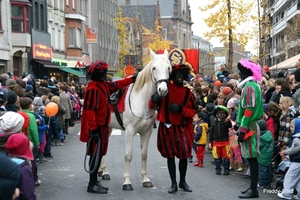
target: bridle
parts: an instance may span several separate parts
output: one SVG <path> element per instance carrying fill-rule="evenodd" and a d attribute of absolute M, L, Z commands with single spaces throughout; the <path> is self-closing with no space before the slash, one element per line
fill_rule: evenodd
<path fill-rule="evenodd" d="M 129 95 L 128 99 L 129 97 L 129 107 L 132 114 L 139 119 L 143 119 L 146 120 L 150 119 L 154 116 L 155 112 L 155 109 L 153 112 L 151 116 L 147 117 L 139 117 L 134 113 L 132 109 L 131 104 L 130 96 L 134 86 L 134 82 L 133 85 L 130 91 Z M 168 83 L 168 79 L 161 79 L 157 80 L 154 76 L 152 72 L 151 73 L 152 79 L 151 79 L 155 84 L 156 85 L 163 82 L 166 82 L 166 84 Z"/>

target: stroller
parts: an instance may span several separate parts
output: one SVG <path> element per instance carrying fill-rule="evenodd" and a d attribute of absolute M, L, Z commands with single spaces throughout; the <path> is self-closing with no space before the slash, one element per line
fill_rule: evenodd
<path fill-rule="evenodd" d="M 290 161 L 288 157 L 289 156 L 285 156 L 283 161 L 281 161 L 279 165 L 278 164 L 276 172 L 280 173 L 275 180 L 273 188 L 274 189 L 282 190 L 283 188 L 283 183 L 285 175 L 286 174 L 288 170 L 290 165 Z M 275 158 L 274 156 L 273 160 Z"/>

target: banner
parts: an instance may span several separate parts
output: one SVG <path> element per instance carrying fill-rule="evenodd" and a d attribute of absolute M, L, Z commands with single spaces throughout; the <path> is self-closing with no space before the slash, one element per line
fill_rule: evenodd
<path fill-rule="evenodd" d="M 194 70 L 194 73 L 197 74 L 199 73 L 199 50 L 197 49 L 185 49 L 183 50 L 184 52 L 186 57 L 186 61 L 191 64 Z"/>
<path fill-rule="evenodd" d="M 86 29 L 87 43 L 97 43 L 98 29 L 95 27 L 91 27 L 93 28 L 88 28 Z"/>

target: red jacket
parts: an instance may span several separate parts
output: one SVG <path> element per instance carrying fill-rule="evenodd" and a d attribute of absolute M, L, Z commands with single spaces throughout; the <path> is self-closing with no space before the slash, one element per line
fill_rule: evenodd
<path fill-rule="evenodd" d="M 84 98 L 84 102 L 82 114 L 81 124 L 80 141 L 84 142 L 88 142 L 89 138 L 89 131 L 94 130 L 102 126 L 107 126 L 110 122 L 110 101 L 109 99 L 111 94 L 116 91 L 132 83 L 132 78 L 126 78 L 124 79 L 113 82 L 113 81 L 109 82 L 91 81 L 88 85 L 85 91 Z"/>

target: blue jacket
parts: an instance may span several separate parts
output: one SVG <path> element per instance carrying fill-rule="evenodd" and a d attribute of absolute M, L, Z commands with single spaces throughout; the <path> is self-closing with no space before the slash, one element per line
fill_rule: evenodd
<path fill-rule="evenodd" d="M 41 144 L 44 140 L 44 134 L 47 129 L 48 131 L 48 125 L 45 125 L 45 121 L 43 117 L 36 112 L 34 114 L 37 120 L 39 120 L 38 126 L 38 130 L 39 140 Z"/>
<path fill-rule="evenodd" d="M 284 152 L 285 155 L 289 155 L 290 159 L 291 162 L 295 162 L 300 163 L 300 120 L 299 118 L 295 118 L 294 128 L 294 132 L 290 140 L 289 139 L 288 147 Z"/>

